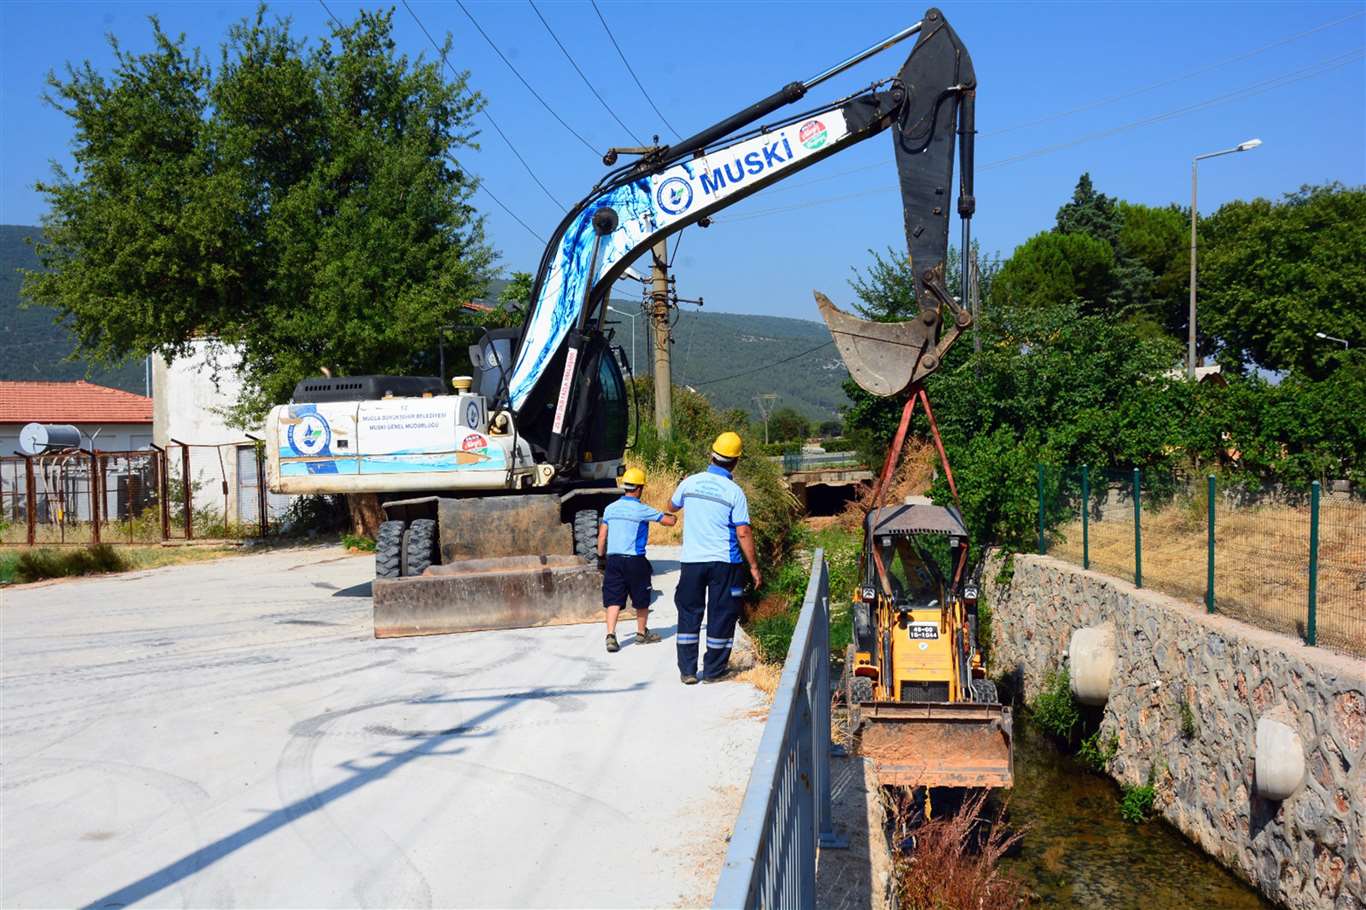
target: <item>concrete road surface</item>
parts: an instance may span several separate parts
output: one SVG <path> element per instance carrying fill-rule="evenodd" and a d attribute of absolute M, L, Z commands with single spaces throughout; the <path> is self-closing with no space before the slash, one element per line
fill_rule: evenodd
<path fill-rule="evenodd" d="M 330 549 L 290 550 L 104 578 L 0 590 L 0 903 L 5 907 L 354 907 L 502 906 L 621 907 L 698 905 L 708 903 L 760 736 L 764 702 L 744 683 L 683 687 L 673 662 L 675 552 L 656 553 L 658 608 L 652 621 L 666 642 L 605 654 L 600 625 L 375 641 L 371 634 L 368 586 L 373 561 Z"/>

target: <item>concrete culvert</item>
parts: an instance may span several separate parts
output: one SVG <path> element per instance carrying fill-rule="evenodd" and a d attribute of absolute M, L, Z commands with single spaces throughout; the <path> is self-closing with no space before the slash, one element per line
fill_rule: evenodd
<path fill-rule="evenodd" d="M 1268 800 L 1281 801 L 1293 795 L 1304 782 L 1306 768 L 1303 744 L 1297 732 L 1286 724 L 1264 715 L 1257 721 L 1254 756 L 1256 789 L 1259 795 Z"/>
<path fill-rule="evenodd" d="M 1103 705 L 1108 701 L 1116 660 L 1116 653 L 1113 626 L 1104 625 L 1076 629 L 1071 636 L 1068 650 L 1070 687 L 1073 697 L 1082 704 L 1093 706 Z"/>

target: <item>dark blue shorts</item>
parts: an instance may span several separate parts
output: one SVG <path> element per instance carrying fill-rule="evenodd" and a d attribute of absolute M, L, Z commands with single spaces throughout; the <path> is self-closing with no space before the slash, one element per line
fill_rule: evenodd
<path fill-rule="evenodd" d="M 603 606 L 626 606 L 628 594 L 632 606 L 638 609 L 648 609 L 651 603 L 652 591 L 652 566 L 644 555 L 607 555 L 603 589 Z"/>

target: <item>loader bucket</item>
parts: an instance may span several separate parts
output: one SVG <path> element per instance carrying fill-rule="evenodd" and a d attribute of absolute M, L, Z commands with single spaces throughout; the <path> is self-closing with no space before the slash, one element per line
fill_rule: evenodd
<path fill-rule="evenodd" d="M 835 343 L 851 376 L 861 388 L 876 396 L 891 396 L 899 394 L 910 386 L 922 359 L 933 347 L 936 324 L 927 324 L 920 318 L 905 322 L 882 323 L 865 320 L 841 311 L 821 292 L 815 291 L 814 296 Z M 934 363 L 922 364 L 932 370 Z"/>
<path fill-rule="evenodd" d="M 377 579 L 373 586 L 374 632 L 376 638 L 412 636 L 555 625 L 602 622 L 602 573 L 576 556 L 554 555 L 472 559 L 432 567 L 420 576 L 397 579 Z"/>
<path fill-rule="evenodd" d="M 1013 786 L 1012 709 L 998 704 L 956 703 L 870 702 L 859 705 L 863 726 L 862 753 L 873 760 L 880 784 L 915 787 L 1009 788 Z"/>

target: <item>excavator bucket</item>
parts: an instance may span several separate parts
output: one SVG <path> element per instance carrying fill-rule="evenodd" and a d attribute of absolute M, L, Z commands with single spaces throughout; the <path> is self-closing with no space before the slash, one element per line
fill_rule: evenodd
<path fill-rule="evenodd" d="M 911 787 L 1003 788 L 1013 787 L 1012 709 L 998 704 L 956 703 L 870 702 L 858 706 L 863 724 L 862 753 L 873 760 L 880 784 Z"/>
<path fill-rule="evenodd" d="M 815 300 L 851 376 L 861 388 L 876 396 L 895 396 L 908 388 L 921 356 L 933 342 L 934 325 L 926 326 L 920 318 L 909 322 L 883 323 L 864 320 L 840 310 L 822 292 L 814 291 Z"/>

